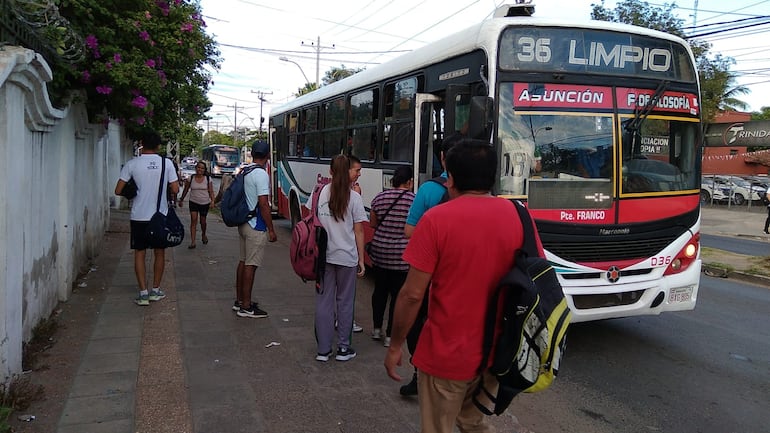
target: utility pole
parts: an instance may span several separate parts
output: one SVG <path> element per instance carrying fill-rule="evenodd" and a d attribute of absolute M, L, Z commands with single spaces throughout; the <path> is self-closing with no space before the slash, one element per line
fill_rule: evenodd
<path fill-rule="evenodd" d="M 267 100 L 263 97 L 266 95 L 270 95 L 274 92 L 254 91 L 252 89 L 251 93 L 254 93 L 258 95 L 258 98 L 260 102 L 260 122 L 259 127 L 260 137 L 261 139 L 261 134 L 263 130 L 263 124 L 264 120 L 263 113 L 263 104 Z"/>
<path fill-rule="evenodd" d="M 697 26 L 697 22 L 698 4 L 698 0 L 694 0 L 694 6 L 693 10 L 694 10 L 693 14 L 691 15 L 693 18 L 693 22 L 692 26 L 695 27 Z"/>
<path fill-rule="evenodd" d="M 322 49 L 335 49 L 335 44 L 325 47 L 321 45 L 320 36 L 318 36 L 316 42 L 312 42 L 308 45 L 315 49 L 316 53 L 316 88 L 320 88 L 320 53 Z M 303 40 L 300 45 L 307 46 Z"/>
<path fill-rule="evenodd" d="M 237 124 L 238 126 L 237 120 L 238 106 L 236 101 L 233 106 L 227 105 L 229 106 L 226 107 L 235 109 L 234 110 L 233 127 L 233 143 L 236 147 L 237 145 Z"/>

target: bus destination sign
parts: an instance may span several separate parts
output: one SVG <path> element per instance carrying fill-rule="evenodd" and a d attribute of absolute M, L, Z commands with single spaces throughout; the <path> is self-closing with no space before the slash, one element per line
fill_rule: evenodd
<path fill-rule="evenodd" d="M 633 76 L 694 82 L 696 78 L 695 72 L 690 65 L 689 53 L 684 47 L 672 41 L 639 35 L 630 35 L 607 31 L 583 29 L 536 27 L 512 27 L 503 32 L 500 49 L 500 67 L 505 70 L 520 71 L 535 71 L 587 73 Z"/>

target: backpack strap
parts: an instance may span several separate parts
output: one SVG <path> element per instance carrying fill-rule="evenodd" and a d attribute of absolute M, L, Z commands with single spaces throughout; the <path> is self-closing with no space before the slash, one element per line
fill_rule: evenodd
<path fill-rule="evenodd" d="M 156 212 L 159 212 L 162 195 L 164 182 L 165 166 L 165 162 L 166 158 L 162 156 L 158 155 L 161 157 L 162 161 L 161 167 L 162 167 L 160 180 L 159 185 L 158 197 L 156 207 Z"/>
<path fill-rule="evenodd" d="M 245 177 L 255 169 L 257 168 L 261 168 L 265 171 L 265 167 L 255 163 L 255 164 L 249 166 L 245 168 L 238 175 L 243 177 L 244 185 L 245 183 Z M 257 210 L 259 207 L 259 201 L 257 198 L 257 202 L 254 209 L 250 210 L 247 216 L 251 218 L 257 216 Z"/>
<path fill-rule="evenodd" d="M 443 176 L 438 176 L 428 180 L 428 182 L 432 182 L 436 183 L 440 185 L 444 188 L 444 193 L 439 202 L 439 204 L 445 203 L 445 202 L 449 200 L 449 193 L 447 185 L 446 187 L 447 178 Z"/>
<path fill-rule="evenodd" d="M 535 239 L 535 235 L 533 226 L 534 224 L 530 214 L 526 207 L 518 200 L 513 203 L 517 210 L 523 229 L 523 244 L 521 250 L 524 253 L 529 257 L 537 257 L 539 254 Z"/>

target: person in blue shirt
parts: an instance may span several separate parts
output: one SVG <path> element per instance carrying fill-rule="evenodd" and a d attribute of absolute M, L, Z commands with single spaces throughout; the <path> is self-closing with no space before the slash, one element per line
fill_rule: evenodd
<path fill-rule="evenodd" d="M 420 186 L 409 211 L 404 229 L 405 238 L 410 238 L 418 222 L 427 210 L 447 200 L 447 189 L 445 185 L 447 174 L 445 167 L 445 154 L 465 136 L 458 134 L 454 134 L 444 138 L 441 144 L 440 160 L 443 171 L 439 177 L 443 178 L 425 182 Z M 427 292 L 414 323 L 407 336 L 407 344 L 410 354 L 413 355 L 427 314 Z M 412 380 L 400 388 L 400 394 L 406 396 L 417 395 L 417 372 L 416 367 Z"/>

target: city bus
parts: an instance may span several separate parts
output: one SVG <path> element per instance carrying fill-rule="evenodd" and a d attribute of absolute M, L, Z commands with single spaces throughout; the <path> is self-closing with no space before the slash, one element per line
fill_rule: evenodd
<path fill-rule="evenodd" d="M 240 166 L 241 156 L 240 150 L 236 147 L 217 144 L 213 144 L 202 149 L 200 160 L 205 161 L 212 176 L 219 177 L 226 174 L 234 174 L 235 170 Z"/>
<path fill-rule="evenodd" d="M 308 196 L 315 184 L 329 180 L 329 158 L 341 153 L 355 155 L 363 161 L 361 184 L 365 206 L 388 185 L 395 166 L 411 164 L 418 185 L 441 173 L 437 149 L 442 138 L 455 133 L 490 141 L 500 156 L 494 194 L 526 204 L 535 220 L 549 261 L 553 264 L 576 322 L 694 309 L 700 280 L 700 151 L 702 138 L 698 77 L 692 52 L 685 41 L 669 34 L 623 24 L 594 21 L 575 23 L 532 17 L 532 4 L 498 7 L 493 17 L 434 43 L 300 97 L 271 111 L 270 128 L 274 152 L 279 215 L 298 221 Z"/>

